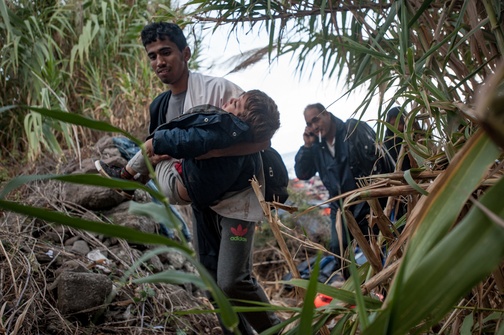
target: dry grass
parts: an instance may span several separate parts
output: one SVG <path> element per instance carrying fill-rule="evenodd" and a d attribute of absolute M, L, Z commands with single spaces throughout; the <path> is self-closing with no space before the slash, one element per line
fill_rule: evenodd
<path fill-rule="evenodd" d="M 188 334 L 197 334 L 208 333 L 219 324 L 213 314 L 191 314 L 184 316 L 178 316 L 173 312 L 191 309 L 208 309 L 212 307 L 200 292 L 192 292 L 193 288 L 159 284 L 135 285 L 130 283 L 122 286 L 117 281 L 139 256 L 139 251 L 131 247 L 124 241 L 118 241 L 121 249 L 107 247 L 108 241 L 103 241 L 89 233 L 61 227 L 57 227 L 32 219 L 23 217 L 10 213 L 3 213 L 0 229 L 0 295 L 2 303 L 0 310 L 0 333 L 13 334 L 81 334 L 85 333 L 136 334 L 175 334 L 178 328 Z M 72 260 L 94 272 L 103 273 L 103 266 L 70 251 L 64 243 L 68 236 L 84 239 L 91 246 L 106 254 L 111 263 L 105 272 L 119 287 L 117 294 L 108 307 L 108 312 L 103 315 L 95 325 L 86 323 L 74 317 L 61 315 L 56 306 L 56 290 L 52 286 L 64 263 Z M 153 272 L 143 266 L 135 271 L 135 276 L 146 277 Z M 62 243 L 55 243 L 58 238 Z M 49 234 L 51 241 L 47 239 Z"/>
<path fill-rule="evenodd" d="M 177 290 L 185 289 L 161 284 L 137 285 L 129 284 L 122 287 L 108 309 L 117 318 L 119 314 L 121 319 L 102 319 L 98 324 L 83 324 L 76 319 L 61 315 L 56 307 L 55 291 L 51 287 L 64 260 L 74 259 L 93 271 L 100 271 L 98 266 L 81 256 L 73 254 L 64 243 L 70 236 L 78 236 L 95 248 L 106 251 L 115 265 L 109 276 L 118 279 L 139 256 L 139 251 L 120 240 L 124 254 L 118 255 L 102 240 L 89 233 L 61 227 L 10 213 L 1 213 L 0 237 L 0 291 L 2 304 L 0 308 L 0 331 L 10 334 L 31 334 L 35 333 L 58 334 L 157 334 L 161 332 L 160 328 L 154 330 L 153 325 L 163 327 L 165 334 L 174 334 L 180 328 L 188 334 L 219 333 L 218 324 L 213 314 L 176 315 L 173 311 L 197 308 L 212 308 L 207 300 L 199 294 L 190 300 L 178 297 Z M 279 281 L 287 273 L 293 271 L 276 239 L 265 237 L 265 244 L 256 249 L 254 256 L 254 269 L 259 281 L 274 305 L 295 307 L 303 305 L 302 295 L 295 291 L 286 289 Z M 438 327 L 438 331 L 445 329 L 458 329 L 463 320 L 476 306 L 479 311 L 478 318 L 489 316 L 491 310 L 500 308 L 504 303 L 502 296 L 504 289 L 503 266 L 476 287 Z M 327 252 L 321 245 L 311 242 L 297 230 L 285 226 L 280 222 L 279 227 L 291 259 L 296 264 L 312 256 L 317 249 Z M 69 204 L 61 205 L 47 194 L 57 194 L 58 183 L 31 184 L 16 196 L 25 198 L 26 203 L 39 206 L 50 206 L 57 211 L 68 212 Z M 361 286 L 364 293 L 379 290 L 385 293 L 399 262 L 395 262 L 378 271 Z M 152 272 L 145 268 L 138 268 L 136 276 L 147 276 Z M 74 206 L 73 214 L 80 211 L 79 215 L 96 215 Z M 392 240 L 392 244 L 407 239 L 406 232 Z M 376 250 L 377 239 L 367 243 L 371 250 Z M 47 254 L 50 249 L 57 256 L 51 259 Z M 284 319 L 289 318 L 290 313 L 279 313 Z M 393 187 L 389 187 L 391 194 L 399 196 Z M 362 195 L 366 187 L 355 192 Z M 410 196 L 411 192 L 405 192 L 402 196 Z M 390 181 L 397 180 L 397 177 L 391 176 Z M 257 234 L 269 234 L 267 230 Z M 485 314 L 484 309 L 490 310 Z"/>
<path fill-rule="evenodd" d="M 215 314 L 199 314 L 179 315 L 175 312 L 193 309 L 211 309 L 212 307 L 201 291 L 190 285 L 182 286 L 163 284 L 138 284 L 128 283 L 123 285 L 118 281 L 140 256 L 147 247 L 130 245 L 124 240 L 104 238 L 91 233 L 53 224 L 7 212 L 0 212 L 0 333 L 14 334 L 174 334 L 180 330 L 188 334 L 209 334 L 216 331 L 218 324 Z M 92 323 L 75 316 L 61 315 L 57 307 L 57 292 L 54 285 L 56 279 L 64 266 L 68 266 L 69 262 L 78 264 L 93 272 L 104 273 L 114 281 L 117 291 L 106 312 Z M 25 204 L 52 209 L 63 213 L 86 217 L 93 220 L 102 220 L 98 215 L 74 204 L 62 203 L 59 198 L 61 184 L 55 181 L 31 183 L 11 196 L 22 199 Z M 102 263 L 92 261 L 72 251 L 68 239 L 80 239 L 86 241 L 92 250 L 97 249 L 107 256 L 110 263 L 104 267 Z M 134 277 L 146 277 L 156 271 L 151 268 L 143 266 L 135 270 Z M 37 166 L 33 172 L 43 173 L 55 166 L 49 159 L 46 166 Z"/>
<path fill-rule="evenodd" d="M 294 215 L 298 217 L 317 210 L 321 205 L 344 198 L 345 206 L 367 200 L 371 206 L 370 226 L 377 225 L 381 234 L 370 238 L 363 235 L 350 214 L 346 216 L 349 229 L 354 236 L 359 246 L 364 252 L 373 269 L 361 286 L 361 291 L 367 295 L 374 291 L 386 295 L 392 279 L 395 275 L 401 261 L 405 245 L 413 233 L 411 227 L 397 229 L 388 218 L 394 204 L 408 204 L 406 215 L 408 222 L 414 222 L 414 204 L 419 195 L 412 187 L 406 184 L 402 172 L 370 177 L 362 181 L 362 187 L 346 194 L 330 199 L 319 205 L 311 207 Z M 296 263 L 307 259 L 317 251 L 321 251 L 326 254 L 330 253 L 321 245 L 308 240 L 299 232 L 286 226 L 273 214 L 269 219 L 269 225 L 272 231 L 278 230 L 277 234 L 273 233 L 277 242 L 272 242 L 256 253 L 255 266 L 259 278 L 270 285 L 267 289 L 274 302 L 283 306 L 303 306 L 303 291 L 290 291 L 278 283 L 282 273 L 292 272 L 296 278 L 296 270 L 292 267 L 290 259 Z M 497 329 L 502 321 L 502 306 L 504 306 L 504 263 L 489 276 L 473 288 L 471 292 L 458 303 L 450 314 L 431 329 L 432 333 L 456 334 L 468 318 L 483 324 L 483 319 L 495 317 L 495 321 L 486 321 L 488 330 Z M 480 194 L 488 187 L 493 185 L 503 174 L 502 164 L 496 164 L 489 172 L 487 177 L 475 194 Z M 425 189 L 435 179 L 441 175 L 443 171 L 420 172 L 414 177 L 421 188 Z M 382 208 L 377 197 L 388 197 L 387 208 Z M 382 254 L 384 244 L 390 252 L 386 255 Z M 277 248 L 277 243 L 281 246 L 284 242 L 289 248 Z M 272 267 L 280 268 L 280 271 L 270 271 Z M 484 331 L 482 326 L 480 334 L 488 334 Z M 386 259 L 384 267 L 382 264 L 382 259 Z M 284 318 L 289 318 L 288 313 Z"/>
<path fill-rule="evenodd" d="M 120 249 L 112 249 L 109 242 L 85 231 L 78 231 L 10 213 L 4 212 L 0 214 L 0 332 L 11 334 L 110 334 L 155 334 L 159 333 L 174 334 L 178 329 L 190 334 L 219 333 L 218 324 L 214 314 L 202 314 L 176 315 L 176 311 L 192 309 L 212 309 L 207 299 L 199 292 L 191 292 L 190 300 L 186 294 L 191 288 L 160 284 L 136 285 L 130 283 L 121 287 L 114 299 L 108 307 L 108 312 L 96 323 L 83 323 L 75 318 L 61 315 L 56 307 L 56 293 L 52 286 L 64 261 L 75 260 L 92 271 L 101 272 L 99 265 L 71 252 L 65 242 L 70 238 L 77 237 L 85 241 L 94 249 L 104 250 L 114 265 L 110 267 L 109 275 L 116 282 L 142 253 L 136 248 L 119 239 Z M 391 230 L 391 223 L 387 219 L 390 207 L 383 208 L 373 199 L 377 197 L 390 196 L 389 205 L 392 201 L 413 204 L 417 195 L 405 182 L 400 173 L 377 176 L 363 181 L 363 187 L 346 195 L 346 202 L 369 201 L 373 209 L 371 225 L 377 224 L 384 237 L 366 240 L 362 235 L 360 244 L 376 268 L 373 274 L 360 286 L 365 295 L 373 291 L 386 292 L 401 259 L 401 252 L 411 233 L 409 229 Z M 296 307 L 303 305 L 302 292 L 288 289 L 279 282 L 286 273 L 295 271 L 296 264 L 309 258 L 317 251 L 328 252 L 322 245 L 309 240 L 299 229 L 285 225 L 273 215 L 266 229 L 257 232 L 263 241 L 254 254 L 254 268 L 256 275 L 274 305 Z M 475 287 L 437 327 L 436 331 L 459 329 L 462 322 L 473 310 L 475 320 L 481 320 L 503 306 L 504 278 L 504 265 Z M 58 197 L 61 185 L 53 181 L 32 183 L 11 196 L 26 204 L 99 220 L 99 216 L 74 204 L 64 203 Z M 22 173 L 43 174 L 63 171 L 69 164 L 78 164 L 76 159 L 66 162 L 54 161 L 47 157 L 44 164 L 36 164 Z M 418 183 L 428 184 L 444 172 L 434 171 L 421 173 L 415 177 Z M 486 183 L 481 184 L 482 190 L 502 175 L 502 165 L 496 165 L 491 171 Z M 385 267 L 381 266 L 381 247 L 385 241 L 392 253 Z M 136 276 L 145 277 L 153 272 L 147 268 L 137 268 Z M 306 214 L 294 212 L 287 217 L 293 219 Z M 407 217 L 414 215 L 411 206 L 407 208 Z M 289 313 L 279 313 L 285 319 L 292 317 Z M 53 253 L 53 259 L 47 255 L 50 249 Z M 83 150 L 82 158 L 90 153 Z M 307 212 L 319 209 L 313 206 Z"/>

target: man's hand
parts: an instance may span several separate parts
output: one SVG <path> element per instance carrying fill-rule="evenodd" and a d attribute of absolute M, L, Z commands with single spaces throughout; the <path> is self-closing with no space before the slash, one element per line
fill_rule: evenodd
<path fill-rule="evenodd" d="M 151 138 L 144 143 L 147 155 L 147 157 L 152 165 L 154 166 L 160 162 L 161 161 L 171 159 L 172 157 L 168 155 L 158 155 L 154 153 L 152 141 L 154 140 Z"/>
<path fill-rule="evenodd" d="M 316 141 L 317 140 L 315 135 L 312 132 L 311 134 L 311 130 L 309 127 L 305 127 L 305 130 L 303 134 L 304 145 L 306 148 L 310 148 Z"/>
<path fill-rule="evenodd" d="M 157 155 L 155 154 L 151 156 L 148 156 L 148 158 L 151 164 L 154 166 L 160 162 L 164 160 L 168 160 L 172 158 L 171 156 L 167 155 Z"/>

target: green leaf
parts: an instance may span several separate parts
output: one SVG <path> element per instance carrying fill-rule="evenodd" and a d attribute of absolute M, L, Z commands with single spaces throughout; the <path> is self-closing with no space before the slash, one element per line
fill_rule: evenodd
<path fill-rule="evenodd" d="M 493 163 L 499 154 L 499 150 L 483 131 L 478 131 L 457 154 L 449 166 L 428 190 L 430 194 L 424 199 L 424 203 L 419 203 L 421 210 L 416 218 L 418 229 L 409 244 L 404 265 L 406 269 L 406 280 L 411 271 L 425 256 L 428 251 L 449 231 L 472 192 L 477 188 L 488 169 L 489 165 Z"/>
<path fill-rule="evenodd" d="M 167 199 L 162 194 L 144 185 L 137 182 L 103 177 L 99 175 L 91 174 L 73 174 L 71 175 L 27 175 L 14 178 L 9 181 L 0 192 L 0 199 L 5 197 L 15 189 L 25 184 L 33 181 L 50 179 L 73 183 L 76 184 L 80 184 L 104 187 L 128 190 L 141 189 L 147 192 L 154 197 L 158 199 Z"/>
<path fill-rule="evenodd" d="M 178 221 L 170 210 L 167 216 L 167 211 L 164 205 L 152 202 L 144 203 L 130 202 L 129 212 L 133 214 L 151 217 L 155 221 L 164 224 L 170 228 L 177 228 L 175 223 Z"/>
<path fill-rule="evenodd" d="M 416 191 L 425 196 L 429 196 L 429 192 L 428 192 L 422 188 L 416 183 L 411 174 L 411 170 L 407 170 L 405 171 L 404 172 L 404 178 L 408 185 L 412 186 Z"/>
<path fill-rule="evenodd" d="M 314 300 L 317 293 L 317 289 L 318 283 L 317 279 L 319 275 L 321 255 L 321 252 L 317 256 L 306 290 L 304 297 L 304 302 L 303 307 L 301 313 L 301 320 L 298 329 L 298 334 L 308 334 L 312 333 L 312 322 L 315 308 L 314 304 Z"/>
<path fill-rule="evenodd" d="M 418 8 L 411 19 L 408 24 L 408 28 L 412 28 L 417 21 L 420 17 L 423 14 L 430 9 L 429 8 L 429 7 L 433 1 L 434 0 L 427 0 L 422 2 L 420 8 Z"/>
<path fill-rule="evenodd" d="M 463 206 L 480 182 L 488 167 L 498 155 L 499 151 L 484 132 L 478 131 L 457 155 L 443 175 L 437 178 L 432 187 L 429 196 L 418 204 L 418 226 L 409 245 L 385 303 L 385 309 L 379 313 L 364 334 L 404 334 L 420 324 L 426 328 L 438 321 L 475 285 L 491 273 L 504 259 L 504 229 L 493 222 L 476 206 L 450 231 Z M 481 204 L 500 217 L 504 217 L 504 208 L 501 200 L 504 196 L 504 179 L 500 179 L 498 183 L 489 189 L 481 199 Z"/>
<path fill-rule="evenodd" d="M 166 283 L 176 285 L 183 285 L 189 283 L 193 284 L 201 289 L 206 289 L 206 286 L 204 282 L 200 277 L 190 273 L 174 270 L 167 270 L 162 272 L 151 275 L 141 278 L 133 280 L 133 282 L 138 284 L 143 283 Z"/>
<path fill-rule="evenodd" d="M 106 122 L 91 119 L 77 114 L 71 113 L 66 112 L 58 110 L 41 108 L 29 106 L 25 106 L 24 108 L 28 109 L 41 114 L 48 117 L 59 120 L 64 122 L 81 126 L 92 129 L 106 132 L 119 133 L 127 137 L 135 142 L 136 144 L 141 145 L 144 143 L 133 137 L 128 133 L 119 128 L 113 126 Z"/>
<path fill-rule="evenodd" d="M 15 108 L 19 106 L 13 105 L 7 105 L 9 106 L 4 106 L 0 107 L 0 113 L 2 113 Z"/>
<path fill-rule="evenodd" d="M 424 320 L 428 320 L 426 327 L 438 321 L 466 294 L 479 282 L 489 275 L 504 260 L 504 229 L 492 221 L 478 207 L 474 206 L 465 218 L 424 257 L 404 284 L 398 295 L 392 318 L 391 334 L 403 334 L 409 329 Z M 504 208 L 501 200 L 504 196 L 504 178 L 497 183 L 481 198 L 481 203 L 501 218 L 504 218 Z"/>
<path fill-rule="evenodd" d="M 471 335 L 472 333 L 472 328 L 474 324 L 474 319 L 473 321 L 474 316 L 472 312 L 471 313 L 465 316 L 460 329 L 460 335 Z"/>
<path fill-rule="evenodd" d="M 113 224 L 108 224 L 92 221 L 70 216 L 57 212 L 30 206 L 26 206 L 15 202 L 0 200 L 0 208 L 10 211 L 51 222 L 75 228 L 93 232 L 107 236 L 122 238 L 132 242 L 153 245 L 157 244 L 173 246 L 188 253 L 193 254 L 192 250 L 166 237 L 160 235 L 144 233 L 138 230 Z"/>
<path fill-rule="evenodd" d="M 397 1 L 397 10 L 400 15 L 400 24 L 401 26 L 399 30 L 401 32 L 399 35 L 399 61 L 401 68 L 401 72 L 406 75 L 407 72 L 407 66 L 405 58 L 407 54 L 410 47 L 409 38 L 409 34 L 407 16 L 408 13 L 406 5 L 406 1 Z"/>
<path fill-rule="evenodd" d="M 1 1 L 0 4 L 0 14 L 3 20 L 3 24 L 4 24 L 6 29 L 6 33 L 5 36 L 7 37 L 5 42 L 7 42 L 4 44 L 9 44 L 11 35 L 12 27 L 10 23 L 10 15 L 9 17 L 10 12 L 7 6 L 7 2 L 5 1 Z"/>

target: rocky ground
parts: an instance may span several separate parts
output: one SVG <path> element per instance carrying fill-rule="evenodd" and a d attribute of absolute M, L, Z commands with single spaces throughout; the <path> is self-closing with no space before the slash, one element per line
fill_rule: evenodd
<path fill-rule="evenodd" d="M 179 285 L 163 284 L 134 284 L 131 280 L 168 270 L 177 270 L 195 274 L 193 265 L 175 250 L 150 257 L 148 261 L 135 269 L 130 277 L 126 273 L 140 257 L 152 251 L 155 246 L 128 243 L 124 240 L 79 230 L 8 212 L 0 212 L 0 334 L 220 334 L 221 330 L 213 313 L 181 314 L 177 312 L 193 309 L 211 310 L 211 305 L 200 290 L 190 284 Z M 160 233 L 160 224 L 147 217 L 134 215 L 128 212 L 129 201 L 111 189 L 51 181 L 33 182 L 18 189 L 8 196 L 24 203 L 95 221 L 107 222 L 132 228 L 149 233 Z M 286 263 L 266 226 L 256 233 L 255 272 L 274 304 L 293 305 L 297 303 L 289 290 L 277 282 L 288 272 Z M 119 165 L 125 163 L 109 137 L 104 137 L 92 148 L 82 151 L 81 161 L 77 158 L 62 162 L 45 159 L 45 164 L 39 165 L 29 174 L 47 174 L 96 173 L 93 162 L 97 157 Z M 315 239 L 328 234 L 318 218 L 306 218 L 304 224 Z M 308 254 L 291 240 L 287 242 L 293 249 L 297 263 Z M 144 192 L 137 190 L 133 201 L 148 202 L 151 198 Z M 190 226 L 191 222 L 189 209 L 180 206 L 179 210 Z"/>

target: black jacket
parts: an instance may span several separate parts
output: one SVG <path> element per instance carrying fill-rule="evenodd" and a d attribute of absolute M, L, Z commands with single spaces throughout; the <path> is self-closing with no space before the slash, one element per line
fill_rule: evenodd
<path fill-rule="evenodd" d="M 155 98 L 150 105 L 149 109 L 150 117 L 149 134 L 153 133 L 157 127 L 167 122 L 166 117 L 166 111 L 168 110 L 168 106 L 171 95 L 171 91 L 168 90 L 162 93 Z"/>
<path fill-rule="evenodd" d="M 324 138 L 309 148 L 301 146 L 295 157 L 295 172 L 297 177 L 302 180 L 307 180 L 314 176 L 318 173 L 331 198 L 357 188 L 356 178 L 367 176 L 372 174 L 389 172 L 391 167 L 376 151 L 375 141 L 376 137 L 375 133 L 369 125 L 354 119 L 350 119 L 345 122 L 331 114 L 331 121 L 336 123 L 335 140 L 335 158 L 331 155 Z M 351 209 L 357 221 L 361 221 L 370 210 L 366 203 L 360 203 Z M 331 209 L 336 211 L 339 207 L 339 201 L 330 203 Z"/>
<path fill-rule="evenodd" d="M 183 158 L 183 180 L 194 206 L 203 208 L 213 204 L 227 192 L 240 191 L 250 186 L 250 181 L 254 175 L 258 176 L 261 166 L 259 153 L 250 155 L 223 157 L 199 160 L 195 158 L 213 149 L 227 148 L 233 144 L 249 140 L 249 126 L 237 117 L 216 107 L 208 105 L 201 105 L 191 109 L 185 114 L 159 127 L 152 133 L 154 153 L 159 154 L 166 154 L 176 158 Z"/>

